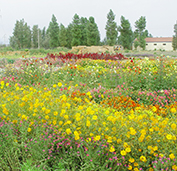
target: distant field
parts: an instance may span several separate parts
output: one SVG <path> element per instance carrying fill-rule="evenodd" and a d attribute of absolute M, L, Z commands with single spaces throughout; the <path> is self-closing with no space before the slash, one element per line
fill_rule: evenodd
<path fill-rule="evenodd" d="M 70 49 L 64 48 L 59 48 L 55 49 L 51 49 L 47 50 L 43 49 L 31 49 L 28 51 L 23 50 L 17 51 L 6 51 L 0 50 L 0 58 L 13 59 L 17 59 L 23 57 L 21 56 L 28 57 L 44 57 L 48 54 L 46 53 L 51 53 L 56 54 L 60 52 L 65 53 L 69 52 Z M 120 51 L 116 51 L 117 53 L 121 53 L 125 56 L 126 56 L 130 57 L 135 55 L 141 56 L 141 54 L 145 57 L 147 53 L 147 56 L 151 55 L 155 57 L 163 55 L 167 56 L 176 57 L 177 57 L 177 51 L 148 51 L 128 50 L 122 50 Z"/>

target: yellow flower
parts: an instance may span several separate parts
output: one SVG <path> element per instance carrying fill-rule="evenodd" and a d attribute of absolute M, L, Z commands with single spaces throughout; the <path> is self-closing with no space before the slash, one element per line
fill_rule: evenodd
<path fill-rule="evenodd" d="M 23 114 L 21 118 L 24 119 L 27 117 L 24 115 Z"/>
<path fill-rule="evenodd" d="M 110 143 L 112 142 L 112 137 L 108 136 L 107 139 L 108 139 L 107 142 Z"/>
<path fill-rule="evenodd" d="M 169 141 L 170 140 L 173 138 L 171 134 L 167 134 L 166 137 Z"/>
<path fill-rule="evenodd" d="M 175 165 L 173 165 L 172 168 L 173 170 L 177 171 L 177 166 Z"/>
<path fill-rule="evenodd" d="M 174 122 L 171 126 L 171 128 L 175 130 L 176 128 L 176 124 Z"/>
<path fill-rule="evenodd" d="M 30 132 L 31 132 L 31 128 L 28 128 L 27 131 Z"/>
<path fill-rule="evenodd" d="M 138 168 L 134 168 L 134 171 L 139 171 L 139 169 Z"/>
<path fill-rule="evenodd" d="M 157 109 L 154 105 L 152 108 L 153 113 L 154 112 L 158 111 L 157 110 Z"/>
<path fill-rule="evenodd" d="M 149 167 L 149 171 L 153 171 L 155 170 L 151 167 L 150 169 Z"/>
<path fill-rule="evenodd" d="M 68 135 L 72 133 L 71 132 L 70 128 L 68 128 L 67 127 L 66 132 Z"/>
<path fill-rule="evenodd" d="M 64 118 L 67 119 L 70 117 L 68 115 L 64 115 Z"/>
<path fill-rule="evenodd" d="M 49 118 L 48 114 L 47 116 L 46 114 L 45 119 L 48 120 Z"/>
<path fill-rule="evenodd" d="M 89 96 L 92 94 L 89 92 L 85 93 Z"/>
<path fill-rule="evenodd" d="M 62 85 L 62 83 L 60 81 L 58 84 L 58 87 L 61 87 Z"/>
<path fill-rule="evenodd" d="M 134 158 L 130 158 L 129 161 L 131 163 L 133 163 L 135 161 Z"/>
<path fill-rule="evenodd" d="M 76 140 L 80 139 L 79 134 L 77 131 L 74 131 L 75 139 Z"/>
<path fill-rule="evenodd" d="M 172 152 L 169 156 L 169 158 L 173 160 L 175 157 L 175 156 Z"/>
<path fill-rule="evenodd" d="M 58 112 L 56 110 L 54 113 L 54 116 L 57 116 L 58 114 Z"/>
<path fill-rule="evenodd" d="M 90 127 L 91 124 L 89 120 L 87 120 L 86 125 L 88 127 Z"/>
<path fill-rule="evenodd" d="M 134 166 L 137 167 L 138 165 L 138 163 L 134 163 Z"/>
<path fill-rule="evenodd" d="M 153 149 L 155 151 L 157 151 L 158 150 L 158 146 L 154 146 Z"/>
<path fill-rule="evenodd" d="M 90 133 L 91 138 L 94 134 L 92 133 Z"/>
<path fill-rule="evenodd" d="M 53 125 L 56 125 L 57 121 L 55 120 L 53 120 Z"/>
<path fill-rule="evenodd" d="M 122 150 L 121 153 L 122 156 L 125 156 L 127 154 L 125 150 Z"/>
<path fill-rule="evenodd" d="M 135 135 L 136 134 L 136 130 L 135 129 L 131 127 L 130 129 L 130 133 L 131 135 Z"/>
<path fill-rule="evenodd" d="M 92 118 L 93 120 L 97 120 L 97 116 L 95 114 Z"/>
<path fill-rule="evenodd" d="M 58 86 L 55 84 L 54 83 L 53 88 L 56 88 Z"/>
<path fill-rule="evenodd" d="M 110 152 L 114 152 L 115 150 L 115 149 L 112 145 L 111 148 L 109 150 Z"/>
<path fill-rule="evenodd" d="M 117 142 L 118 144 L 121 143 L 122 140 L 121 139 L 117 139 Z"/>
<path fill-rule="evenodd" d="M 130 165 L 129 164 L 128 170 L 132 170 L 132 166 Z"/>
<path fill-rule="evenodd" d="M 45 112 L 45 114 L 49 114 L 50 113 L 50 109 L 46 109 Z"/>
<path fill-rule="evenodd" d="M 171 108 L 170 110 L 172 113 L 176 113 L 176 109 L 175 108 Z"/>
<path fill-rule="evenodd" d="M 129 147 L 124 150 L 127 152 L 131 152 L 131 148 Z"/>
<path fill-rule="evenodd" d="M 142 162 L 146 162 L 147 161 L 145 156 L 141 156 L 140 159 Z"/>
<path fill-rule="evenodd" d="M 60 120 L 59 125 L 62 125 L 63 123 L 63 121 L 61 121 Z"/>
<path fill-rule="evenodd" d="M 94 141 L 99 141 L 100 140 L 100 136 L 96 136 L 95 138 L 94 136 Z"/>

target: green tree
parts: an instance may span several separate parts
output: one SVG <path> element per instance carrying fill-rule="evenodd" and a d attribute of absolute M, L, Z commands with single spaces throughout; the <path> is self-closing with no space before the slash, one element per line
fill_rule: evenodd
<path fill-rule="evenodd" d="M 135 37 L 136 38 L 137 38 L 138 43 L 139 41 L 139 45 L 144 51 L 146 44 L 145 39 L 147 36 L 147 31 L 144 31 L 146 27 L 146 18 L 142 16 L 141 15 L 140 19 L 135 22 L 135 27 L 136 29 L 134 33 Z"/>
<path fill-rule="evenodd" d="M 116 22 L 113 20 L 115 20 L 115 16 L 112 10 L 109 10 L 111 11 L 107 14 L 107 18 L 106 29 L 105 27 L 106 31 L 106 36 L 108 44 L 108 45 L 112 46 L 116 44 L 118 34 Z"/>
<path fill-rule="evenodd" d="M 88 21 L 86 17 L 85 18 L 83 17 L 80 18 L 80 22 L 81 36 L 81 45 L 87 45 L 87 27 Z"/>
<path fill-rule="evenodd" d="M 99 45 L 100 41 L 100 35 L 99 33 L 97 24 L 95 22 L 94 17 L 89 17 L 89 20 L 87 26 L 87 33 L 86 31 L 87 35 L 87 44 L 88 46 L 95 45 Z"/>
<path fill-rule="evenodd" d="M 73 18 L 72 27 L 72 40 L 71 44 L 72 46 L 76 46 L 81 45 L 81 39 L 82 37 L 80 25 L 80 20 L 78 15 L 76 13 Z"/>
<path fill-rule="evenodd" d="M 131 27 L 131 26 L 128 20 L 125 19 L 125 17 L 121 16 L 121 26 L 118 27 L 118 31 L 120 32 L 120 40 L 119 40 L 121 44 L 124 48 L 125 49 L 131 49 L 133 38 L 133 33 Z"/>
<path fill-rule="evenodd" d="M 49 43 L 51 48 L 54 48 L 59 46 L 59 25 L 58 25 L 56 17 L 53 15 L 52 14 L 52 19 L 49 25 L 47 33 L 49 34 L 50 38 L 50 39 Z"/>
<path fill-rule="evenodd" d="M 15 36 L 11 36 L 10 39 L 9 43 L 10 41 L 10 46 L 15 49 L 19 49 L 18 43 L 17 45 L 18 40 Z"/>
<path fill-rule="evenodd" d="M 66 37 L 67 44 L 67 47 L 70 48 L 73 46 L 71 45 L 72 39 L 72 28 L 73 26 L 71 22 L 66 29 L 67 33 L 66 31 L 66 35 L 67 39 Z"/>
<path fill-rule="evenodd" d="M 23 48 L 27 48 L 25 47 L 30 48 L 31 48 L 31 33 L 30 26 L 27 25 L 27 23 L 25 23 L 24 28 L 24 34 L 26 35 L 23 36 L 24 40 L 24 44 Z"/>
<path fill-rule="evenodd" d="M 34 25 L 32 29 L 32 46 L 33 48 L 37 48 L 38 46 L 38 25 Z"/>
<path fill-rule="evenodd" d="M 44 27 L 41 32 L 41 37 L 40 41 L 41 39 L 40 43 L 41 47 L 47 49 L 51 48 L 50 47 L 49 40 L 50 42 L 50 37 L 48 32 L 46 32 L 46 28 Z"/>
<path fill-rule="evenodd" d="M 60 24 L 59 31 L 59 40 L 60 46 L 65 47 L 67 46 L 67 31 L 63 24 Z"/>
<path fill-rule="evenodd" d="M 107 41 L 106 36 L 100 43 L 101 47 L 103 45 L 107 45 Z"/>
<path fill-rule="evenodd" d="M 175 35 L 173 36 L 172 47 L 173 45 L 173 50 L 177 50 L 177 24 L 175 24 L 174 27 L 174 31 Z"/>
<path fill-rule="evenodd" d="M 24 19 L 23 19 L 19 21 L 17 20 L 15 24 L 15 28 L 14 29 L 12 38 L 10 38 L 10 44 L 14 47 L 18 47 L 19 49 L 26 48 L 30 48 L 31 46 L 31 32 L 30 27 L 26 24 L 28 23 L 25 23 Z M 13 43 L 15 43 L 18 45 L 13 45 Z"/>

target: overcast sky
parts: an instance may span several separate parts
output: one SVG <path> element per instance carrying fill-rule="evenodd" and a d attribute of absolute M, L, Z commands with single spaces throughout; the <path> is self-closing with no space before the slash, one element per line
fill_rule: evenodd
<path fill-rule="evenodd" d="M 177 18 L 177 0 L 0 0 L 0 43 L 4 43 L 4 36 L 5 38 L 5 44 L 11 35 L 12 35 L 16 20 L 20 20 L 24 18 L 25 22 L 32 28 L 32 26 L 38 24 L 39 28 L 48 27 L 49 23 L 51 20 L 53 14 L 55 15 L 59 24 L 61 23 L 65 26 L 72 22 L 73 17 L 76 12 L 80 17 L 85 17 L 89 18 L 90 16 L 94 17 L 101 35 L 101 41 L 106 36 L 105 25 L 106 27 L 107 15 L 111 8 L 116 16 L 115 19 L 117 25 L 120 25 L 120 18 L 122 14 L 131 24 L 133 32 L 135 29 L 134 25 L 136 20 L 138 20 L 141 16 L 145 16 L 147 22 L 146 29 L 155 37 L 172 37 L 174 34 L 174 24 L 176 24 Z"/>

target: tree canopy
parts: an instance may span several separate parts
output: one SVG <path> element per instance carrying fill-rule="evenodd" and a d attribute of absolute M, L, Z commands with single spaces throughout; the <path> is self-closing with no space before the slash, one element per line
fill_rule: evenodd
<path fill-rule="evenodd" d="M 118 30 L 120 33 L 120 41 L 122 45 L 125 49 L 131 49 L 133 38 L 133 33 L 131 27 L 131 26 L 128 20 L 126 20 L 124 16 L 121 16 L 121 24 L 118 28 Z"/>
<path fill-rule="evenodd" d="M 106 31 L 106 36 L 108 45 L 112 46 L 116 44 L 118 33 L 117 29 L 117 25 L 115 21 L 113 20 L 115 20 L 115 16 L 112 10 L 110 8 L 110 12 L 107 14 L 107 18 L 106 29 L 105 27 Z"/>

